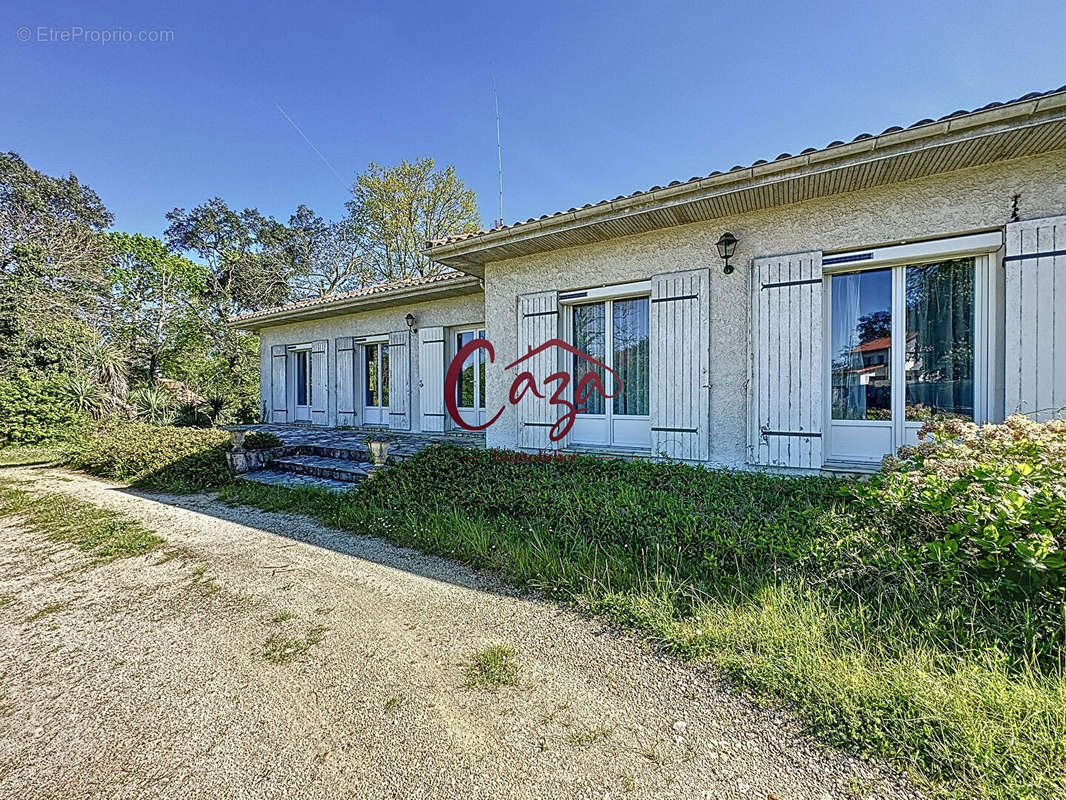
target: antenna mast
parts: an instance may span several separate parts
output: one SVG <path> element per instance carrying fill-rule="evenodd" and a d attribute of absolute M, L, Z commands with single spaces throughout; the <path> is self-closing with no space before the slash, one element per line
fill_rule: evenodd
<path fill-rule="evenodd" d="M 500 122 L 498 96 L 494 78 L 492 82 L 494 98 L 496 121 L 497 145 L 498 170 L 499 190 L 499 218 L 495 227 L 502 227 L 504 223 L 503 202 L 502 152 L 500 130 Z"/>

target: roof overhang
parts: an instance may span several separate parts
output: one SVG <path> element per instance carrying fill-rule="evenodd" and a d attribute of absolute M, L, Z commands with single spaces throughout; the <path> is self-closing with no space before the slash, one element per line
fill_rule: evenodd
<path fill-rule="evenodd" d="M 425 251 L 433 260 L 472 275 L 483 276 L 486 263 L 730 216 L 933 175 L 1066 148 L 1066 92 L 1060 92 L 919 125 L 715 175 L 489 231 L 457 241 L 433 245 Z"/>
<path fill-rule="evenodd" d="M 332 302 L 327 301 L 304 307 L 286 308 L 248 318 L 238 318 L 229 323 L 234 329 L 255 330 L 278 325 L 384 308 L 407 305 L 451 297 L 475 294 L 483 292 L 481 280 L 477 276 L 463 275 L 447 281 L 403 288 L 357 297 L 342 297 Z"/>

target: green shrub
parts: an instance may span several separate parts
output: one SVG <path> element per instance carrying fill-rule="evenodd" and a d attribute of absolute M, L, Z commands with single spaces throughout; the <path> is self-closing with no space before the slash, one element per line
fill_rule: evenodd
<path fill-rule="evenodd" d="M 282 446 L 282 441 L 275 435 L 271 433 L 263 431 L 255 431 L 246 435 L 244 442 L 244 448 L 251 450 L 271 449 Z"/>
<path fill-rule="evenodd" d="M 1004 424 L 979 426 L 961 421 L 927 422 L 920 431 L 921 444 L 900 449 L 901 460 L 888 458 L 883 472 L 855 491 L 866 512 L 895 533 L 894 564 L 944 592 L 949 597 L 970 596 L 976 615 L 992 620 L 1002 638 L 1026 641 L 1036 654 L 1054 653 L 1063 647 L 1063 624 L 1066 619 L 1066 421 L 1056 420 L 1041 425 L 1023 416 L 1011 416 Z"/>
<path fill-rule="evenodd" d="M 232 475 L 225 458 L 229 435 L 220 430 L 155 426 L 137 423 L 118 423 L 112 421 L 88 430 L 67 446 L 65 459 L 68 466 L 105 478 L 130 482 L 139 487 L 170 491 L 192 491 L 219 486 L 231 480 Z"/>
<path fill-rule="evenodd" d="M 40 379 L 24 374 L 8 378 L 0 378 L 0 446 L 12 444 L 35 444 L 59 441 L 65 438 L 78 426 L 86 423 L 87 417 L 76 412 L 67 401 L 62 383 L 57 379 Z"/>

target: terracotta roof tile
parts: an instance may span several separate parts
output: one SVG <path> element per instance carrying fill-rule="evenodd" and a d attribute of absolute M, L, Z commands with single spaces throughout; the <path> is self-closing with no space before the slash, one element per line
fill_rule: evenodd
<path fill-rule="evenodd" d="M 959 110 L 935 120 L 926 117 L 906 127 L 909 129 L 983 111 L 1002 106 L 1043 97 L 1066 91 L 1066 84 L 1056 89 L 1044 92 L 1032 92 L 1015 99 L 1004 102 L 993 102 L 971 111 Z M 466 240 L 484 235 L 490 232 L 517 228 L 532 222 L 558 216 L 562 214 L 575 212 L 577 208 L 571 208 L 566 212 L 561 211 L 526 220 L 466 234 L 457 235 L 431 241 L 426 243 L 427 248 Z M 662 186 L 654 186 L 647 190 L 637 190 L 628 195 L 618 195 L 610 201 L 603 200 L 595 205 L 638 197 L 646 193 L 660 190 Z M 722 173 L 716 170 L 705 176 L 694 176 L 685 181 L 674 181 L 669 184 L 671 187 L 688 183 L 693 183 Z M 729 172 L 742 170 L 768 163 L 765 159 L 759 159 L 747 167 L 736 165 Z M 874 138 L 874 134 L 862 133 L 850 141 L 856 142 Z M 846 144 L 841 140 L 834 140 L 821 149 L 835 148 Z M 897 132 L 906 129 L 899 126 L 893 126 L 886 129 L 881 135 Z M 819 148 L 809 147 L 801 150 L 800 155 L 818 152 Z M 783 153 L 773 160 L 777 161 L 792 157 L 788 153 Z"/>
<path fill-rule="evenodd" d="M 288 304 L 254 311 L 239 315 L 233 318 L 234 322 L 251 320 L 278 313 L 337 303 L 346 300 L 384 294 L 411 288 L 450 281 L 470 277 L 462 273 L 449 270 L 435 275 L 421 276 L 399 281 L 374 285 L 355 290 L 296 301 Z"/>

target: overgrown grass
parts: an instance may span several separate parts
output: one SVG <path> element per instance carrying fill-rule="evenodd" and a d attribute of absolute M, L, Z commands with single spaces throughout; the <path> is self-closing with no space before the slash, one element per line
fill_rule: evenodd
<path fill-rule="evenodd" d="M 499 462 L 484 454 L 443 447 L 429 449 L 346 495 L 243 483 L 223 488 L 223 498 L 272 510 L 306 513 L 331 526 L 373 536 L 496 571 L 514 583 L 572 601 L 623 626 L 640 630 L 680 657 L 707 659 L 758 695 L 788 703 L 809 726 L 833 744 L 887 759 L 935 787 L 934 791 L 962 798 L 1066 797 L 1066 682 L 1060 657 L 1036 661 L 1024 637 L 1025 602 L 988 606 L 966 580 L 947 581 L 935 564 L 921 572 L 895 556 L 899 543 L 856 501 L 847 482 L 710 471 L 685 466 L 586 459 L 548 465 Z"/>
<path fill-rule="evenodd" d="M 51 540 L 70 544 L 102 561 L 145 554 L 163 543 L 164 539 L 134 520 L 119 513 L 76 500 L 65 494 L 52 493 L 38 494 L 15 488 L 9 484 L 0 482 L 0 517 L 16 516 L 30 529 L 46 535 Z"/>
<path fill-rule="evenodd" d="M 496 644 L 476 653 L 466 667 L 465 674 L 467 687 L 495 690 L 503 686 L 517 685 L 519 677 L 519 666 L 514 648 L 503 644 Z"/>

